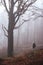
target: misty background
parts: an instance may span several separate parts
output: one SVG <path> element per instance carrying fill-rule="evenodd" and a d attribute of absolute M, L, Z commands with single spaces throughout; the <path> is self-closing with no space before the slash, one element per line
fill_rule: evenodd
<path fill-rule="evenodd" d="M 35 41 L 36 47 L 38 47 L 42 46 L 43 48 L 43 18 L 41 17 L 40 17 L 35 20 L 33 20 L 36 15 L 35 16 L 31 16 L 32 12 L 30 11 L 28 11 L 23 15 L 24 16 L 20 18 L 18 23 L 17 24 L 18 26 L 21 22 L 22 20 L 22 23 L 24 18 L 26 20 L 30 18 L 30 21 L 25 22 L 20 28 L 14 30 L 14 36 L 13 34 L 14 38 L 14 43 L 13 47 L 14 49 L 14 53 L 17 53 L 25 50 L 26 49 L 27 50 L 32 49 L 32 45 Z M 8 30 L 8 17 L 7 13 L 2 5 L 1 7 L 0 5 L 0 56 L 8 55 L 7 54 L 8 40 L 6 36 L 5 37 L 4 32 L 2 28 L 2 23 Z M 33 4 L 36 6 L 42 9 L 43 9 L 43 0 L 37 0 L 37 2 Z M 39 11 L 39 13 L 43 14 L 43 11 Z M 29 8 L 32 9 L 34 8 Z"/>

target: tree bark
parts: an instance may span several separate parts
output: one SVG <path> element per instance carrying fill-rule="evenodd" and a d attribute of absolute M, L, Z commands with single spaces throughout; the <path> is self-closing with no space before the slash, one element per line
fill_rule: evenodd
<path fill-rule="evenodd" d="M 8 57 L 12 57 L 13 55 L 13 29 L 9 27 L 11 26 L 9 24 L 8 35 Z"/>
<path fill-rule="evenodd" d="M 8 30 L 8 57 L 12 57 L 13 55 L 13 31 L 14 23 L 14 19 L 13 14 L 10 13 L 9 18 Z"/>

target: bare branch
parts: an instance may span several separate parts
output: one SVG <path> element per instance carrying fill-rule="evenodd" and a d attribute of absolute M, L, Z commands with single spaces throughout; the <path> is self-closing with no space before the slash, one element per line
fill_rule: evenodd
<path fill-rule="evenodd" d="M 41 17 L 43 17 L 43 13 L 42 15 L 43 9 L 41 9 L 35 6 L 31 6 L 33 7 L 33 10 L 30 11 L 34 14 L 31 15 L 35 15 L 36 13 L 36 18 L 34 19 Z"/>
<path fill-rule="evenodd" d="M 37 1 L 38 0 L 34 0 L 34 1 L 29 3 L 28 0 L 27 1 L 23 3 L 24 2 L 20 2 L 20 5 L 19 3 L 18 8 L 16 12 L 14 12 L 14 16 L 18 17 L 17 16 L 19 15 L 17 14 L 22 15 L 27 11 L 28 7 L 30 7 L 33 3 Z M 27 3 L 28 1 L 28 5 Z"/>
<path fill-rule="evenodd" d="M 19 15 L 14 25 L 16 25 L 16 24 L 18 21 L 20 16 Z"/>
<path fill-rule="evenodd" d="M 1 3 L 5 8 L 7 12 L 8 14 L 9 12 L 9 11 L 7 7 L 6 2 L 5 0 L 1 0 Z"/>
<path fill-rule="evenodd" d="M 41 11 L 43 11 L 43 9 L 42 9 L 38 7 L 33 5 L 34 6 L 30 6 L 32 7 L 36 10 Z"/>
<path fill-rule="evenodd" d="M 9 11 L 11 7 L 11 0 L 7 0 L 9 1 Z"/>
<path fill-rule="evenodd" d="M 31 20 L 33 18 L 31 18 L 27 20 L 23 20 L 25 21 L 23 22 L 19 25 L 15 27 L 14 28 L 14 29 L 18 29 L 19 28 L 26 22 Z M 35 20 L 40 17 L 43 17 L 43 15 L 39 15 L 41 14 L 37 15 L 34 19 Z M 35 14 L 36 14 L 36 13 L 35 12 Z"/>
<path fill-rule="evenodd" d="M 38 15 L 33 19 L 35 20 L 39 18 L 40 16 L 42 19 L 43 15 Z"/>
<path fill-rule="evenodd" d="M 8 32 L 8 31 L 5 26 L 3 26 L 6 31 Z"/>
<path fill-rule="evenodd" d="M 31 18 L 27 20 L 25 20 L 23 19 L 24 22 L 23 22 L 19 25 L 15 27 L 14 28 L 14 29 L 18 29 L 19 28 L 26 22 L 30 21 L 32 18 Z"/>
<path fill-rule="evenodd" d="M 4 34 L 7 38 L 8 36 L 5 31 L 4 29 L 6 29 L 3 25 L 2 23 L 2 28 L 4 32 Z"/>
<path fill-rule="evenodd" d="M 14 2 L 14 6 L 16 4 L 18 0 L 17 0 Z"/>
<path fill-rule="evenodd" d="M 14 22 L 15 24 L 14 25 L 16 25 L 17 22 L 17 23 L 21 15 L 25 13 L 30 5 L 31 6 L 36 0 L 27 4 L 28 0 L 26 2 L 23 3 L 22 1 L 20 1 L 20 4 L 18 3 L 18 8 L 17 11 L 14 13 L 15 18 L 14 18 L 16 22 Z M 16 18 L 18 19 L 16 20 Z M 17 18 L 18 17 L 18 18 Z"/>
<path fill-rule="evenodd" d="M 7 12 L 9 13 L 8 9 L 7 8 L 5 0 L 2 1 L 4 1 L 4 5 Z"/>
<path fill-rule="evenodd" d="M 20 10 L 20 15 L 24 14 L 28 8 L 29 7 L 33 4 L 36 0 L 33 2 L 29 2 L 31 3 L 25 4 L 29 1 L 27 0 L 22 6 L 22 8 Z"/>

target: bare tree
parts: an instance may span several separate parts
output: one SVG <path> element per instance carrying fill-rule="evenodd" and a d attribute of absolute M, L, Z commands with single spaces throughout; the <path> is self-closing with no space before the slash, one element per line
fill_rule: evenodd
<path fill-rule="evenodd" d="M 36 0 L 0 0 L 0 1 L 5 8 L 7 13 L 8 13 L 9 22 L 8 27 L 8 31 L 5 26 L 2 25 L 2 26 L 5 36 L 9 37 L 8 38 L 8 56 L 11 56 L 9 57 L 13 56 L 13 30 L 19 28 L 25 21 L 18 26 L 16 28 L 16 25 L 21 15 L 22 15 L 27 11 L 28 7 L 30 7 L 35 1 L 36 3 Z M 7 31 L 8 35 L 6 35 L 6 32 L 4 31 Z M 8 5 L 7 6 L 7 2 L 5 1 L 8 1 Z M 16 6 L 16 11 L 15 9 Z"/>

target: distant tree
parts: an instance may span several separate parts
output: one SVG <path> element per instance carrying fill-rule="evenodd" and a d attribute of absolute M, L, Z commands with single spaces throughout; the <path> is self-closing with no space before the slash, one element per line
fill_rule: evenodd
<path fill-rule="evenodd" d="M 8 23 L 8 31 L 5 26 L 2 25 L 2 26 L 5 36 L 9 37 L 8 38 L 8 55 L 9 57 L 13 56 L 13 30 L 19 28 L 25 21 L 18 26 L 16 28 L 16 25 L 21 15 L 22 15 L 27 11 L 28 7 L 30 7 L 34 2 L 35 4 L 36 0 L 1 0 L 0 1 L 5 8 L 7 13 L 8 13 L 9 22 Z M 5 29 L 7 31 L 8 35 L 7 34 L 6 36 Z M 8 5 L 7 6 L 7 1 L 8 1 Z M 16 6 L 16 11 L 15 9 Z"/>

